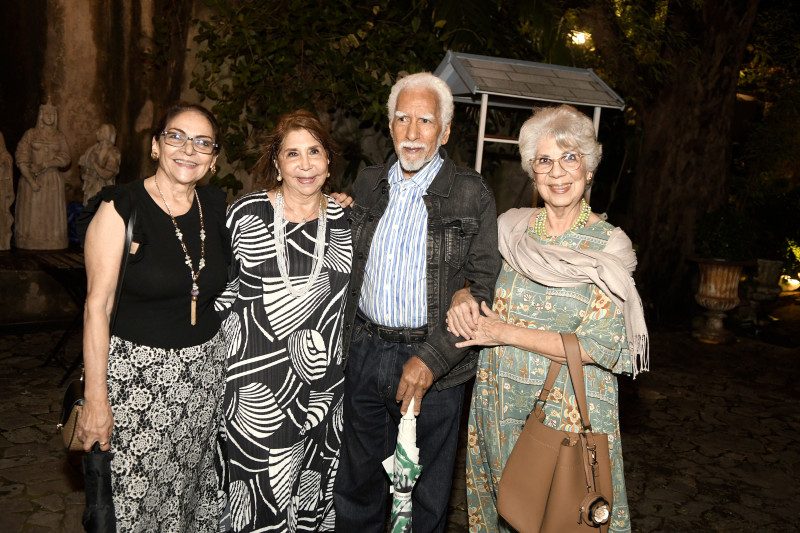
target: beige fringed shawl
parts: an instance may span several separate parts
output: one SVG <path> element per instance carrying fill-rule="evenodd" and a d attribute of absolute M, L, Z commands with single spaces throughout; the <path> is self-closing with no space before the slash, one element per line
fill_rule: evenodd
<path fill-rule="evenodd" d="M 575 249 L 541 244 L 526 234 L 530 218 L 537 210 L 530 208 L 508 210 L 498 218 L 499 250 L 502 256 L 512 268 L 540 284 L 548 286 L 573 287 L 589 283 L 597 285 L 623 312 L 633 375 L 649 370 L 649 340 L 641 301 L 631 276 L 638 262 L 629 237 L 619 228 L 615 228 L 611 233 L 604 250 Z"/>

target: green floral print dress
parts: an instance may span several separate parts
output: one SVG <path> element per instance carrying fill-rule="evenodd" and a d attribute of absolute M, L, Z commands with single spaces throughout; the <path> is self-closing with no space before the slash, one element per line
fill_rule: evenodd
<path fill-rule="evenodd" d="M 514 270 L 504 261 L 495 289 L 493 309 L 507 323 L 522 327 L 576 334 L 583 348 L 596 363 L 584 366 L 586 394 L 592 426 L 596 432 L 609 434 L 614 500 L 610 532 L 630 532 L 630 520 L 625 487 L 618 415 L 618 394 L 616 373 L 630 373 L 632 368 L 626 340 L 624 317 L 611 299 L 592 283 L 576 287 L 549 287 L 536 283 Z M 503 469 L 545 379 L 550 363 L 547 357 L 510 346 L 484 348 L 480 355 L 469 417 L 467 461 L 467 491 L 470 533 L 508 531 L 509 527 L 498 515 L 496 509 L 497 488 Z M 568 381 L 566 364 L 560 372 L 545 406 L 546 424 L 555 429 L 578 432 L 581 425 L 572 384 Z M 603 249 L 614 226 L 601 220 L 587 227 L 568 231 L 563 235 L 542 240 L 528 227 L 528 235 L 544 244 L 582 249 Z"/>

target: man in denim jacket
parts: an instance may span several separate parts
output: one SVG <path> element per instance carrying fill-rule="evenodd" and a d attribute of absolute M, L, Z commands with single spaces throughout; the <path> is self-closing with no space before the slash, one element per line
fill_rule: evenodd
<path fill-rule="evenodd" d="M 469 282 L 473 296 L 490 303 L 500 264 L 497 242 L 496 210 L 492 190 L 475 170 L 456 167 L 442 146 L 449 138 L 454 100 L 447 84 L 428 72 L 405 77 L 394 85 L 388 103 L 390 129 L 396 152 L 385 165 L 363 169 L 355 183 L 351 223 L 354 257 L 344 320 L 343 347 L 345 366 L 345 390 L 341 458 L 334 491 L 337 532 L 384 532 L 389 480 L 380 463 L 395 450 L 398 423 L 413 396 L 417 423 L 417 442 L 423 469 L 413 493 L 413 530 L 417 533 L 444 531 L 465 383 L 475 372 L 477 352 L 454 348 L 458 339 L 448 332 L 445 317 L 455 292 Z"/>

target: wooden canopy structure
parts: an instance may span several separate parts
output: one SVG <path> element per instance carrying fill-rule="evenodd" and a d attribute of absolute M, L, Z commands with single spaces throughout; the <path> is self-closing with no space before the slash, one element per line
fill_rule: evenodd
<path fill-rule="evenodd" d="M 547 102 L 594 107 L 593 120 L 596 136 L 599 128 L 600 113 L 602 108 L 624 110 L 625 102 L 590 69 L 586 69 L 454 52 L 448 51 L 434 73 L 448 84 L 456 102 L 481 105 L 475 168 L 480 173 L 483 158 L 484 144 L 490 142 L 517 144 L 518 138 L 495 135 L 485 133 L 487 113 L 489 106 L 531 110 L 537 102 Z"/>

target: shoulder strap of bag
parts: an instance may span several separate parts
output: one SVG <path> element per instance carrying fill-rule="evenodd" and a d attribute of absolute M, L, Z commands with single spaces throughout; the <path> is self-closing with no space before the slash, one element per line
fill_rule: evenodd
<path fill-rule="evenodd" d="M 576 398 L 582 425 L 585 431 L 591 431 L 591 426 L 585 391 L 584 374 L 580 353 L 580 347 L 576 334 L 565 334 L 561 333 L 561 338 L 564 345 L 569 372 Z"/>
<path fill-rule="evenodd" d="M 545 382 L 531 412 L 534 415 L 538 418 L 540 422 L 543 422 L 545 417 L 543 409 L 551 390 L 560 371 L 563 365 L 554 361 L 551 361 L 549 369 L 545 379 Z"/>
<path fill-rule="evenodd" d="M 583 366 L 581 360 L 579 343 L 575 334 L 560 334 L 564 346 L 569 372 L 569 377 L 573 384 L 573 388 L 575 393 L 582 425 L 586 431 L 591 431 L 591 427 L 585 392 Z M 545 418 L 543 409 L 557 377 L 563 365 L 552 360 L 544 384 L 531 412 L 542 422 Z"/>
<path fill-rule="evenodd" d="M 113 330 L 115 322 L 124 279 L 125 272 L 129 256 L 136 216 L 136 197 L 134 191 L 130 187 L 131 205 L 131 211 L 127 223 L 125 241 L 117 283 L 113 309 L 110 320 L 109 331 Z"/>

